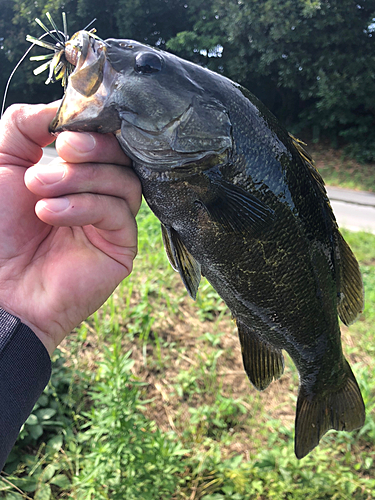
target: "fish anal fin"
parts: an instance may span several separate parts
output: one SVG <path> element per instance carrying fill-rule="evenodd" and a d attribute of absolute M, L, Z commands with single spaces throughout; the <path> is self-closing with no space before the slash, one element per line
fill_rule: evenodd
<path fill-rule="evenodd" d="M 353 253 L 341 234 L 337 232 L 338 243 L 340 259 L 340 296 L 338 306 L 338 311 L 340 318 L 346 326 L 347 325 L 351 324 L 363 310 L 364 306 L 364 295 L 362 278 L 358 263 Z"/>
<path fill-rule="evenodd" d="M 300 388 L 297 405 L 295 428 L 295 453 L 297 458 L 301 459 L 317 446 L 322 436 L 330 429 L 350 431 L 354 430 L 363 426 L 365 418 L 365 409 L 362 397 L 356 380 L 348 363 L 345 361 L 345 369 L 347 376 L 345 382 L 335 391 L 329 392 L 322 396 L 318 394 L 312 397 L 302 384 Z"/>
<path fill-rule="evenodd" d="M 237 320 L 237 324 L 242 353 L 244 368 L 250 381 L 258 391 L 266 389 L 271 382 L 281 377 L 284 369 L 284 361 L 282 351 L 272 346 L 264 341 L 252 330 L 243 323 Z"/>
<path fill-rule="evenodd" d="M 179 272 L 182 280 L 190 296 L 195 300 L 201 277 L 201 267 L 200 265 L 187 249 L 177 232 L 173 228 L 162 225 L 162 233 L 164 245 L 169 261 L 174 270 Z"/>

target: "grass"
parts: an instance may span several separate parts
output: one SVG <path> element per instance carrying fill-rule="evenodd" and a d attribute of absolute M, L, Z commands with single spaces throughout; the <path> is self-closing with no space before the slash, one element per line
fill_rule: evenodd
<path fill-rule="evenodd" d="M 360 163 L 347 156 L 342 149 L 334 150 L 323 143 L 315 144 L 308 144 L 308 149 L 312 156 L 318 169 L 323 177 L 327 185 L 336 186 L 350 189 L 375 192 L 375 163 Z"/>
<path fill-rule="evenodd" d="M 357 432 L 329 432 L 309 456 L 298 462 L 293 453 L 294 416 L 299 377 L 294 366 L 287 358 L 285 375 L 261 394 L 249 384 L 243 371 L 240 349 L 234 325 L 224 304 L 207 282 L 202 282 L 196 303 L 190 300 L 178 276 L 169 266 L 162 245 L 158 222 L 144 205 L 139 216 L 139 253 L 132 276 L 122 283 L 102 308 L 79 327 L 61 346 L 55 355 L 52 379 L 24 427 L 0 480 L 0 495 L 7 500 L 32 499 L 36 500 L 65 499 L 218 500 L 315 499 L 366 500 L 375 498 L 375 266 L 375 235 L 344 231 L 345 237 L 361 262 L 366 294 L 366 308 L 360 319 L 349 328 L 342 327 L 344 348 L 359 382 L 367 409 L 366 425 Z"/>

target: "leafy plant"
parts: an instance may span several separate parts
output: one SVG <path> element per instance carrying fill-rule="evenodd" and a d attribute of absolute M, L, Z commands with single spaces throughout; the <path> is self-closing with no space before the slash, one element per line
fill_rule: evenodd
<path fill-rule="evenodd" d="M 65 359 L 60 350 L 56 349 L 52 359 L 52 373 L 49 383 L 35 405 L 32 412 L 21 429 L 16 445 L 8 459 L 5 469 L 8 472 L 12 471 L 17 465 L 25 447 L 38 447 L 41 443 L 41 435 L 46 439 L 60 436 L 63 441 L 64 428 L 70 424 L 72 415 L 72 403 L 73 401 L 72 392 L 74 384 L 74 373 L 68 367 L 64 365 Z M 75 384 L 75 391 L 79 387 Z"/>
<path fill-rule="evenodd" d="M 174 492 L 178 483 L 178 473 L 183 472 L 183 466 L 179 458 L 186 453 L 180 444 L 174 442 L 171 436 L 163 433 L 157 429 L 155 423 L 147 419 L 142 413 L 145 409 L 146 401 L 141 400 L 141 388 L 145 385 L 133 377 L 131 372 L 134 362 L 130 359 L 131 351 L 122 356 L 120 345 L 116 344 L 109 348 L 105 348 L 106 358 L 99 366 L 98 379 L 93 390 L 89 393 L 92 403 L 90 411 L 85 413 L 86 421 L 82 426 L 78 439 L 82 446 L 79 460 L 80 474 L 75 479 L 75 496 L 86 500 L 99 498 L 116 500 L 141 498 L 145 500 L 159 499 Z"/>
<path fill-rule="evenodd" d="M 223 432 L 231 429 L 238 424 L 240 416 L 244 415 L 247 411 L 240 400 L 225 397 L 218 393 L 215 400 L 211 405 L 203 405 L 196 408 L 190 406 L 189 411 L 191 415 L 190 422 L 189 433 L 194 434 L 205 435 L 219 439 Z"/>

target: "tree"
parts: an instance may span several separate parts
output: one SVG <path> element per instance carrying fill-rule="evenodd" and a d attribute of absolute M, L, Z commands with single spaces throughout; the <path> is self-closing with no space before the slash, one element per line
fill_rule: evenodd
<path fill-rule="evenodd" d="M 357 144 L 354 149 L 363 159 L 375 159 L 375 53 L 374 49 L 375 31 L 375 0 L 369 0 L 282 0 L 212 0 L 210 7 L 210 18 L 216 20 L 215 31 L 210 23 L 203 23 L 196 19 L 193 31 L 176 37 L 168 42 L 169 47 L 179 50 L 179 41 L 193 40 L 195 44 L 192 56 L 204 48 L 203 38 L 216 34 L 215 42 L 224 46 L 219 65 L 223 73 L 251 90 L 286 123 L 296 130 L 307 127 L 335 137 L 340 136 Z"/>

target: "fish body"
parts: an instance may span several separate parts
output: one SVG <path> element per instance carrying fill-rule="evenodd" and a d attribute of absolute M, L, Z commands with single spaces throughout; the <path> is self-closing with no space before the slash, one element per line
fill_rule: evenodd
<path fill-rule="evenodd" d="M 354 320 L 363 307 L 363 290 L 358 264 L 339 231 L 321 178 L 301 143 L 286 132 L 276 119 L 250 92 L 224 77 L 165 52 L 128 40 L 109 39 L 104 42 L 92 41 L 88 52 L 71 75 L 63 103 L 51 127 L 51 131 L 82 130 L 114 132 L 122 148 L 133 159 L 133 168 L 141 180 L 144 197 L 162 225 L 163 240 L 170 263 L 180 275 L 190 295 L 195 299 L 201 275 L 205 276 L 227 304 L 237 324 L 246 374 L 256 388 L 262 390 L 281 375 L 284 367 L 282 349 L 289 353 L 299 371 L 300 383 L 296 417 L 295 453 L 300 459 L 317 445 L 321 436 L 329 429 L 352 430 L 363 425 L 365 412 L 360 390 L 342 351 L 338 314 L 346 325 Z"/>

